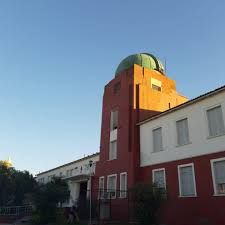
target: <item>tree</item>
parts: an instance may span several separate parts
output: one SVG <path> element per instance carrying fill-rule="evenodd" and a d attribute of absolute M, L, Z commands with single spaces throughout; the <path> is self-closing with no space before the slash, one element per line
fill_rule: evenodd
<path fill-rule="evenodd" d="M 160 206 L 165 199 L 166 195 L 165 189 L 161 188 L 159 188 L 154 184 L 138 183 L 132 190 L 133 197 L 135 210 L 136 217 L 140 225 L 157 225 L 159 221 Z"/>
<path fill-rule="evenodd" d="M 31 174 L 27 171 L 22 171 L 12 170 L 12 176 L 14 192 L 14 201 L 13 201 L 15 205 L 22 205 L 26 199 L 26 196 L 34 191 L 37 185 L 36 181 L 35 180 Z"/>
<path fill-rule="evenodd" d="M 41 184 L 39 185 L 34 193 L 34 204 L 36 208 L 36 211 L 34 216 L 36 224 L 37 223 L 39 223 L 54 222 L 56 218 L 56 214 L 57 206 L 62 203 L 69 199 L 70 193 L 67 182 L 64 181 L 59 178 L 53 178 L 52 181 L 51 181 L 46 184 Z"/>
<path fill-rule="evenodd" d="M 0 162 L 0 196 L 0 206 L 9 205 L 13 198 L 13 190 L 11 172 L 11 168 L 8 168 L 4 163 Z"/>
<path fill-rule="evenodd" d="M 0 206 L 2 206 L 23 205 L 25 197 L 27 194 L 33 192 L 34 189 L 36 185 L 36 182 L 32 175 L 27 171 L 18 171 L 11 167 L 9 167 L 3 162 L 5 161 L 1 161 L 0 164 Z"/>

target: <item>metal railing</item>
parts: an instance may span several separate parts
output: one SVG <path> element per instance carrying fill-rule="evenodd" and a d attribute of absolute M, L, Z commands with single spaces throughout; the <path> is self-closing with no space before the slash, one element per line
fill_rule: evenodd
<path fill-rule="evenodd" d="M 28 205 L 26 206 L 6 206 L 0 207 L 0 216 L 12 216 L 31 215 L 32 211 L 32 206 Z"/>

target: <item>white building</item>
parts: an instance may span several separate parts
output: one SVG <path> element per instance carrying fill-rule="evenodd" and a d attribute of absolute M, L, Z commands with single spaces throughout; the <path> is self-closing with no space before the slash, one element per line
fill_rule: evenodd
<path fill-rule="evenodd" d="M 51 181 L 52 177 L 60 177 L 68 182 L 69 187 L 70 191 L 70 197 L 69 201 L 63 204 L 64 207 L 71 207 L 78 199 L 79 198 L 86 198 L 88 193 L 86 192 L 89 188 L 89 181 L 90 175 L 94 175 L 95 173 L 95 166 L 97 161 L 99 161 L 99 153 L 95 153 L 95 154 L 82 158 L 66 164 L 57 167 L 40 173 L 36 175 L 36 180 L 40 183 L 46 183 L 50 181 Z"/>

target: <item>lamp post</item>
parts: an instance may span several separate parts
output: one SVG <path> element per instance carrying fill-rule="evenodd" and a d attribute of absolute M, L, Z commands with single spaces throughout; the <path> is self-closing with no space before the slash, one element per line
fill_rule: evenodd
<path fill-rule="evenodd" d="M 93 162 L 91 159 L 89 162 L 89 171 L 90 169 L 89 174 L 89 192 L 90 190 L 89 199 L 90 197 L 89 201 L 90 199 L 89 204 L 90 204 L 89 207 L 90 208 L 89 215 L 89 225 L 92 225 L 92 205 L 91 207 L 92 201 L 92 196 L 91 192 L 92 192 L 91 190 L 92 186 L 91 184 L 92 180 L 91 182 L 91 177 L 92 175 L 91 170 L 93 163 Z"/>

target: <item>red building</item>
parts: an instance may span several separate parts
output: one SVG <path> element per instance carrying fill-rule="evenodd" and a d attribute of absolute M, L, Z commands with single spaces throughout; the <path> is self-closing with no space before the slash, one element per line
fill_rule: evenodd
<path fill-rule="evenodd" d="M 162 187 L 166 188 L 169 196 L 162 209 L 161 222 L 167 225 L 176 225 L 225 224 L 225 206 L 225 130 L 224 122 L 225 114 L 225 87 L 221 88 L 189 101 L 177 92 L 175 82 L 166 75 L 160 61 L 150 54 L 144 53 L 129 56 L 122 61 L 117 68 L 115 77 L 105 87 L 103 99 L 100 153 L 100 159 L 96 166 L 96 175 L 94 179 L 94 189 L 104 189 L 111 193 L 112 203 L 119 207 L 111 212 L 116 220 L 127 218 L 128 210 L 125 191 L 133 187 L 138 181 L 151 181 Z"/>

